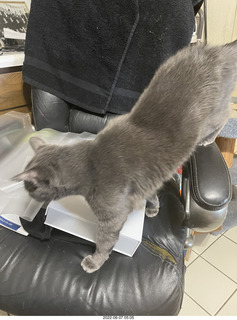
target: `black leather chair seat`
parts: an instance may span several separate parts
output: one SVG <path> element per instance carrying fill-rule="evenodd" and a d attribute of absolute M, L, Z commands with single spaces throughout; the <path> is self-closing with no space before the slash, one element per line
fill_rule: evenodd
<path fill-rule="evenodd" d="M 185 239 L 185 229 L 182 225 L 184 217 L 184 210 L 180 201 L 178 188 L 175 180 L 170 180 L 160 192 L 161 209 L 157 217 L 145 219 L 142 242 L 132 258 L 113 252 L 110 258 L 101 269 L 92 274 L 85 273 L 80 265 L 82 258 L 94 251 L 95 245 L 84 240 L 54 229 L 49 240 L 41 241 L 31 236 L 25 237 L 0 226 L 0 308 L 16 315 L 174 315 L 178 314 L 182 303 L 184 276 L 185 271 L 183 250 Z"/>

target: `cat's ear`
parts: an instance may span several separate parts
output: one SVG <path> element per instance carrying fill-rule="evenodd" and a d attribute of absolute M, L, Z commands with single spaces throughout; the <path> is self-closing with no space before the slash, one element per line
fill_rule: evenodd
<path fill-rule="evenodd" d="M 29 140 L 29 142 L 34 151 L 36 152 L 39 148 L 40 147 L 46 144 L 45 143 L 45 142 L 41 139 L 37 137 L 31 137 Z"/>
<path fill-rule="evenodd" d="M 18 181 L 26 181 L 31 182 L 35 185 L 37 186 L 38 184 L 38 180 L 39 176 L 37 170 L 35 169 L 30 169 L 28 170 L 23 172 L 17 175 L 12 178 L 11 179 L 11 180 Z"/>

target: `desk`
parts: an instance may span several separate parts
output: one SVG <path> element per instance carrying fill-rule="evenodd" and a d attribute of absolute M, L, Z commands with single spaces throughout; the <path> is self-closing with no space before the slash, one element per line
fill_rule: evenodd
<path fill-rule="evenodd" d="M 4 52 L 1 56 L 0 54 L 0 69 L 7 68 L 17 67 L 21 67 L 23 65 L 24 57 L 24 52 L 11 52 L 13 53 L 8 52 Z"/>
<path fill-rule="evenodd" d="M 15 111 L 25 112 L 31 114 L 31 107 L 30 86 L 23 82 L 22 77 L 22 66 L 24 58 L 24 52 L 15 52 L 13 53 L 4 53 L 0 57 L 0 115 L 7 112 L 14 110 Z"/>

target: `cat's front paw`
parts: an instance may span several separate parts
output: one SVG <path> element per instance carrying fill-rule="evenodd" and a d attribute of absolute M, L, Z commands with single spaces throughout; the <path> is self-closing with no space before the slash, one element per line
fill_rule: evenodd
<path fill-rule="evenodd" d="M 96 263 L 96 262 L 92 255 L 89 255 L 87 256 L 82 260 L 81 265 L 85 272 L 90 273 L 92 273 L 96 271 L 101 267 L 103 263 Z"/>
<path fill-rule="evenodd" d="M 147 217 L 151 218 L 156 216 L 157 215 L 159 211 L 159 207 L 151 208 L 149 208 L 147 207 L 145 212 Z"/>

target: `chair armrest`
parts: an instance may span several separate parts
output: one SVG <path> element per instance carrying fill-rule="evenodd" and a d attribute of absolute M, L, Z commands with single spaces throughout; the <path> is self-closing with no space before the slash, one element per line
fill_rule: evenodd
<path fill-rule="evenodd" d="M 185 206 L 186 216 L 186 224 L 188 227 L 200 232 L 209 232 L 215 230 L 222 225 L 227 213 L 228 204 L 231 199 L 231 181 L 229 171 L 220 151 L 215 143 L 213 143 L 207 146 L 199 146 L 188 161 L 183 167 L 182 196 L 182 200 Z"/>

